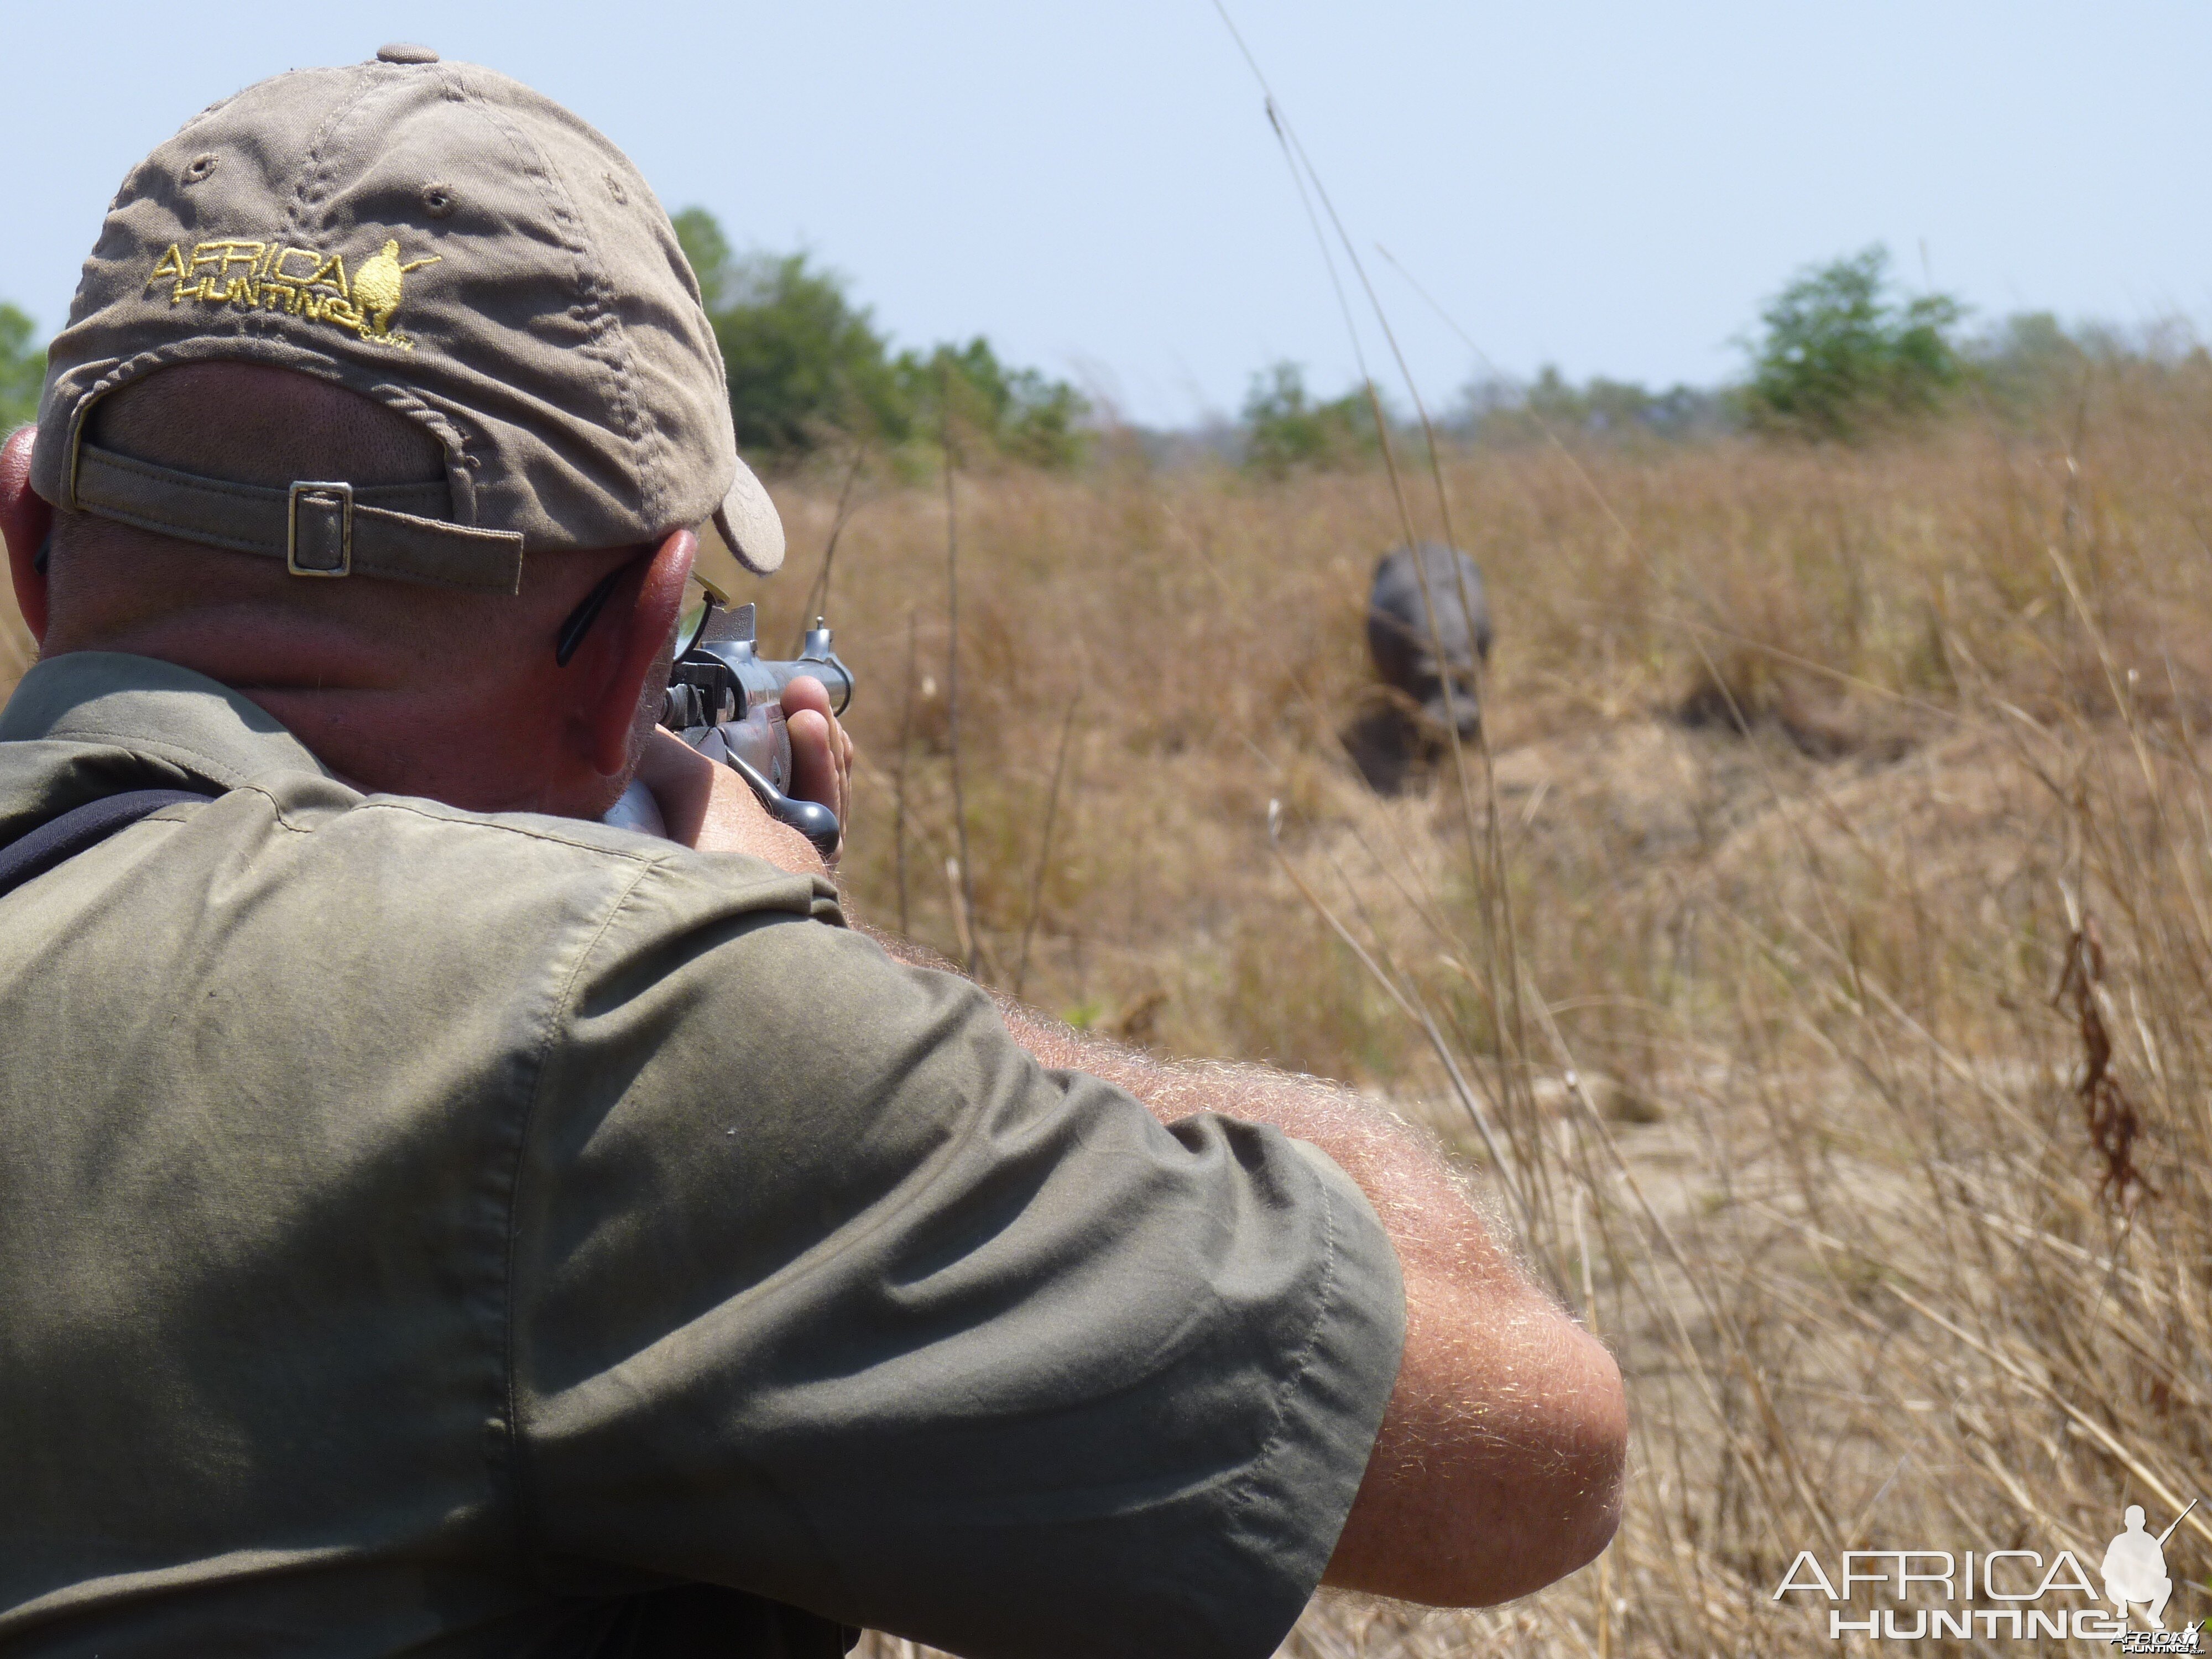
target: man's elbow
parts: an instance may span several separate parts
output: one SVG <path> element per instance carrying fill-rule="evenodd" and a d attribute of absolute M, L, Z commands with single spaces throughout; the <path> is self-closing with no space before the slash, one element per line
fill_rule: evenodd
<path fill-rule="evenodd" d="M 1619 1368 L 1602 1344 L 1563 1318 L 1546 1318 L 1548 1332 L 1494 1392 L 1480 1391 L 1426 1419 L 1425 1435 L 1403 1424 L 1370 1469 L 1324 1583 L 1434 1606 L 1483 1607 L 1526 1595 L 1585 1565 L 1606 1548 L 1620 1523 L 1627 1435 L 1626 1406 Z"/>
<path fill-rule="evenodd" d="M 1559 1424 L 1549 1488 L 1553 1520 L 1540 1558 L 1528 1562 L 1528 1582 L 1495 1599 L 1522 1595 L 1574 1571 L 1595 1559 L 1610 1544 L 1620 1521 L 1629 1427 L 1625 1392 L 1617 1362 L 1598 1340 L 1577 1332 L 1578 1383 Z"/>
<path fill-rule="evenodd" d="M 1432 1586 L 1439 1594 L 1420 1598 L 1445 1605 L 1476 1606 L 1508 1601 L 1533 1592 L 1589 1564 L 1608 1547 L 1620 1520 L 1627 1443 L 1627 1409 L 1619 1365 L 1601 1342 L 1575 1328 L 1522 1451 L 1519 1479 L 1504 1481 L 1521 1524 L 1480 1529 L 1488 1536 L 1463 1538 L 1456 1582 Z"/>

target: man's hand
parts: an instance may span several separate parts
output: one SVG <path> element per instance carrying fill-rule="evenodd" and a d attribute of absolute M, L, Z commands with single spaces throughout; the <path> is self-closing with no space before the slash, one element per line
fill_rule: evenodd
<path fill-rule="evenodd" d="M 828 876 L 830 867 L 801 834 L 770 817 L 744 780 L 732 769 L 708 760 L 666 730 L 656 727 L 649 736 L 635 775 L 656 797 L 670 838 L 702 851 L 746 853 L 795 874 Z M 792 795 L 828 805 L 846 825 L 854 744 L 830 709 L 828 694 L 817 680 L 801 677 L 786 689 L 783 702 L 793 752 Z"/>

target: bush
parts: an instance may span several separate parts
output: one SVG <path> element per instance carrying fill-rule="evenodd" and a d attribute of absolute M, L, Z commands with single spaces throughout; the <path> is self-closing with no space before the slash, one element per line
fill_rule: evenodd
<path fill-rule="evenodd" d="M 2017 427 L 2054 423 L 2063 426 L 2085 392 L 2090 374 L 2100 362 L 2110 369 L 2147 363 L 2147 356 L 2107 331 L 2089 327 L 2078 337 L 2064 329 L 2051 313 L 2041 312 L 2011 315 L 1970 343 L 1966 353 L 1973 380 L 1990 414 Z"/>
<path fill-rule="evenodd" d="M 811 267 L 807 254 L 736 256 L 711 215 L 695 207 L 676 216 L 678 236 L 693 267 L 724 360 L 738 443 L 743 450 L 783 453 L 811 450 L 837 433 L 898 443 L 908 436 L 909 413 L 883 337 L 875 331 L 868 311 L 853 305 L 839 275 Z"/>
<path fill-rule="evenodd" d="M 1746 392 L 1747 411 L 1759 426 L 1819 439 L 1854 439 L 1881 425 L 1936 410 L 1963 379 L 1963 362 L 1951 337 L 1966 308 L 1948 295 L 1930 294 L 1898 303 L 1890 295 L 1887 250 L 1878 245 L 1800 274 L 1762 313 L 1765 333 L 1753 349 L 1753 375 Z"/>
<path fill-rule="evenodd" d="M 896 368 L 912 422 L 922 434 L 950 438 L 956 448 L 981 445 L 1015 459 L 1048 468 L 1073 465 L 1085 454 L 1089 435 L 1077 423 L 1089 410 L 1089 402 L 1066 382 L 1049 380 L 1035 368 L 1011 369 L 1000 362 L 988 340 L 979 335 L 961 349 L 943 343 L 926 357 L 911 351 L 901 355 Z"/>
<path fill-rule="evenodd" d="M 1073 387 L 1030 368 L 1010 369 L 981 336 L 960 347 L 941 343 L 926 355 L 909 350 L 895 357 L 867 308 L 854 305 L 841 275 L 812 266 L 806 254 L 735 253 L 712 215 L 696 206 L 675 216 L 678 240 L 692 265 L 725 362 L 738 442 L 742 449 L 772 458 L 799 457 L 842 436 L 893 447 L 951 435 L 956 442 L 1043 466 L 1069 465 L 1081 458 L 1086 437 L 1077 427 L 1089 405 Z"/>
<path fill-rule="evenodd" d="M 1242 412 L 1244 432 L 1244 464 L 1248 469 L 1279 477 L 1297 469 L 1316 470 L 1353 464 L 1376 453 L 1380 447 L 1373 414 L 1364 391 L 1355 391 L 1332 401 L 1316 403 L 1308 396 L 1299 364 L 1283 361 L 1254 379 Z"/>
<path fill-rule="evenodd" d="M 31 318 L 13 305 L 0 301 L 0 435 L 35 419 L 46 369 L 46 349 L 32 343 L 34 330 Z"/>

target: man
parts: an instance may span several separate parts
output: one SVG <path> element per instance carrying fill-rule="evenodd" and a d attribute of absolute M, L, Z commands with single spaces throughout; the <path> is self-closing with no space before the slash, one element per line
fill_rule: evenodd
<path fill-rule="evenodd" d="M 775 511 L 735 456 L 720 360 L 666 218 L 626 159 L 568 112 L 491 72 L 389 46 L 370 64 L 276 76 L 199 116 L 125 181 L 52 353 L 40 423 L 0 452 L 0 534 L 41 657 L 0 716 L 0 851 L 90 803 L 166 787 L 179 797 L 0 895 L 0 1653 L 830 1654 L 867 1624 L 973 1655 L 1265 1655 L 1319 1581 L 1436 1603 L 1518 1595 L 1589 1560 L 1614 1527 L 1625 1427 L 1618 1375 L 1606 1352 L 1529 1285 L 1426 1145 L 1333 1089 L 1255 1070 L 1165 1066 L 1079 1039 L 847 930 L 822 861 L 720 769 L 652 728 L 695 569 L 724 586 L 781 558 Z M 843 811 L 848 749 L 815 685 L 788 700 L 800 792 Z M 598 823 L 635 775 L 659 797 L 672 841 Z"/>
<path fill-rule="evenodd" d="M 2146 1620 L 2154 1629 L 2163 1630 L 2162 1613 L 2172 1590 L 2172 1582 L 2165 1567 L 2161 1538 L 2147 1534 L 2145 1511 L 2138 1505 L 2128 1505 L 2124 1515 L 2124 1532 L 2112 1540 L 2100 1569 L 2107 1599 L 2113 1602 L 2123 1622 L 2129 1617 L 2130 1603 L 2144 1605 Z"/>

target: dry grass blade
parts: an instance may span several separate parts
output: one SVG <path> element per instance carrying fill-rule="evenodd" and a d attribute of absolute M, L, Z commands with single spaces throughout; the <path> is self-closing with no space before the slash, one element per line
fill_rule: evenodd
<path fill-rule="evenodd" d="M 1042 914 L 1042 890 L 1045 874 L 1049 866 L 1053 836 L 1076 714 L 1081 700 L 1080 688 L 1070 699 L 1061 725 L 1031 885 L 1012 993 L 1018 999 L 1023 996 L 1026 984 L 1030 950 L 1036 926 Z"/>
<path fill-rule="evenodd" d="M 960 681 L 960 634 L 958 560 L 958 526 L 952 443 L 949 426 L 945 435 L 943 478 L 945 518 L 945 576 L 947 616 L 945 709 L 952 814 L 957 856 L 948 866 L 957 890 L 963 965 L 971 976 L 977 972 L 979 961 L 974 881 L 962 759 Z M 948 410 L 951 402 L 948 392 L 944 400 Z"/>

